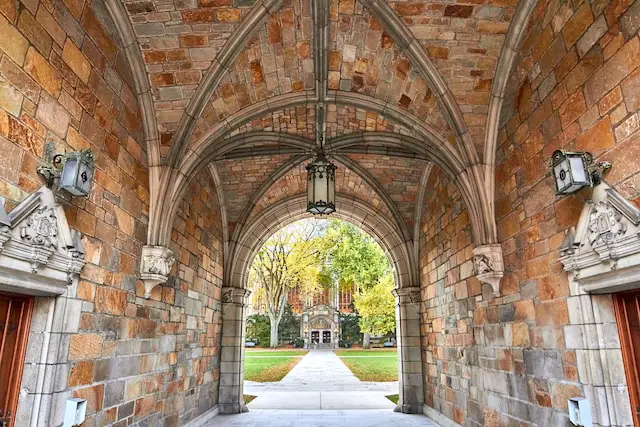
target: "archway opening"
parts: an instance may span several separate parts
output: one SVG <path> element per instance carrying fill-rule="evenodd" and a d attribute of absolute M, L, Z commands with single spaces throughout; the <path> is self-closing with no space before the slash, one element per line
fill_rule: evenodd
<path fill-rule="evenodd" d="M 248 409 L 393 409 L 398 399 L 397 325 L 393 292 L 397 285 L 397 275 L 390 257 L 372 236 L 351 222 L 335 219 L 317 219 L 307 218 L 287 224 L 271 234 L 254 253 L 248 268 L 247 287 L 250 291 L 245 326 L 245 348 L 244 387 Z"/>

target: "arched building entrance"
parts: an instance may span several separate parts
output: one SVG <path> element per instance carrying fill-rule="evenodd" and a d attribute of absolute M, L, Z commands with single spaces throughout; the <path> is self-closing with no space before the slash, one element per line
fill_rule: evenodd
<path fill-rule="evenodd" d="M 404 240 L 393 222 L 358 199 L 338 196 L 335 217 L 358 226 L 374 237 L 386 253 L 392 265 L 396 282 L 396 325 L 398 344 L 400 395 L 397 411 L 422 414 L 424 401 L 420 344 L 420 289 L 414 285 L 411 267 L 414 262 L 411 241 Z M 259 249 L 269 236 L 282 227 L 309 216 L 306 212 L 306 196 L 300 195 L 281 200 L 258 214 L 237 238 L 230 273 L 231 286 L 223 288 L 223 343 L 221 367 L 220 409 L 224 412 L 237 412 L 243 410 L 244 350 L 244 310 L 246 306 L 248 272 L 254 257 Z M 309 319 L 310 332 L 313 325 L 317 326 L 318 340 L 323 341 L 323 332 L 330 331 L 331 320 L 326 318 L 329 313 L 322 313 Z"/>

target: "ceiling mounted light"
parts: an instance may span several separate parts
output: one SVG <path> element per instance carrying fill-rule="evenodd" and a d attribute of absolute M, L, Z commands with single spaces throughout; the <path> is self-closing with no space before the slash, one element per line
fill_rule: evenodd
<path fill-rule="evenodd" d="M 335 212 L 335 176 L 336 166 L 327 159 L 324 153 L 321 140 L 321 144 L 315 159 L 306 167 L 308 174 L 308 185 L 307 212 L 316 215 L 328 215 Z"/>

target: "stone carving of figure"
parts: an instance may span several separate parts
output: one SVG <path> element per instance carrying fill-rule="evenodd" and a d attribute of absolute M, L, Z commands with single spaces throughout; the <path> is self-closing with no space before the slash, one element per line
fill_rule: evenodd
<path fill-rule="evenodd" d="M 494 271 L 493 261 L 486 255 L 477 255 L 473 257 L 474 267 L 475 265 L 476 274 L 482 274 L 492 272 Z"/>

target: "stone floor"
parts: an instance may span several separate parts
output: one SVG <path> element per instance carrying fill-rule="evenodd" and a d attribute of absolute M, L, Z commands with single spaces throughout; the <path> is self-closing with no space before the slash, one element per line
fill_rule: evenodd
<path fill-rule="evenodd" d="M 281 410 L 253 410 L 249 413 L 229 415 L 219 415 L 205 425 L 207 427 L 297 427 L 301 426 L 308 427 L 342 427 L 346 426 L 359 427 L 437 427 L 439 426 L 424 415 L 411 415 L 398 413 L 388 410 L 325 410 L 319 411 L 309 410 L 303 411 Z"/>
<path fill-rule="evenodd" d="M 396 406 L 384 396 L 398 393 L 398 382 L 385 383 L 361 382 L 331 350 L 312 350 L 278 383 L 265 383 L 245 382 L 244 394 L 258 396 L 248 406 L 249 410 L 268 409 L 315 410 L 382 409 L 391 410 Z"/>

